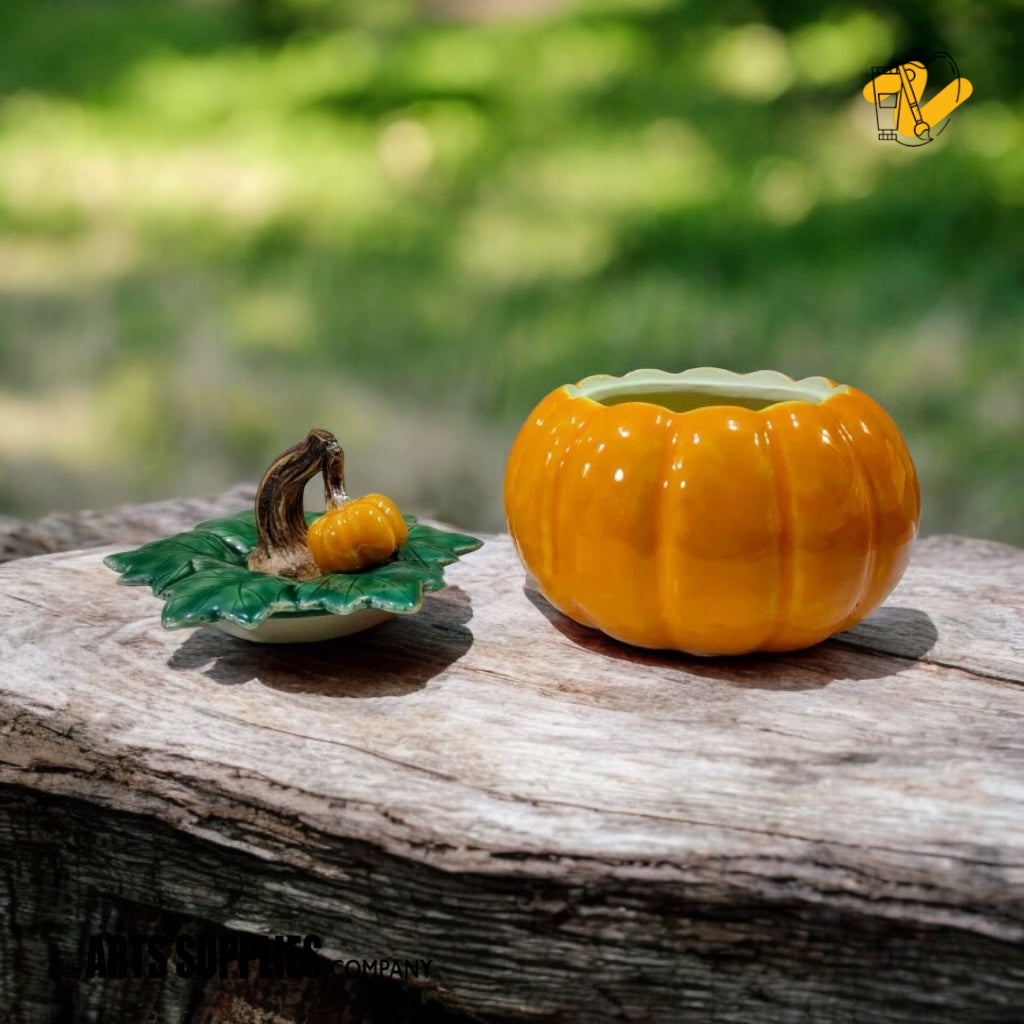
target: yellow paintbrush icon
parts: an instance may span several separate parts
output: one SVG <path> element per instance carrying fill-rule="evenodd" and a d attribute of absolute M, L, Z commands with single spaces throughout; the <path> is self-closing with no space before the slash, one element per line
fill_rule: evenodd
<path fill-rule="evenodd" d="M 899 136 L 919 141 L 908 144 L 919 145 L 932 141 L 936 129 L 950 113 L 972 95 L 973 87 L 968 80 L 958 75 L 955 63 L 948 54 L 940 53 L 929 58 L 928 65 L 939 59 L 947 60 L 953 72 L 953 79 L 923 106 L 921 102 L 928 78 L 928 71 L 925 62 L 912 61 L 884 70 L 876 68 L 872 79 L 864 88 L 863 97 L 875 106 L 880 140 L 900 141 Z"/>

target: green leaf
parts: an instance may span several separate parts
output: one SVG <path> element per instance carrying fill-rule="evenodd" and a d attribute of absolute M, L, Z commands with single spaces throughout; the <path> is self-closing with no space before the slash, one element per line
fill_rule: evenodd
<path fill-rule="evenodd" d="M 424 524 L 420 524 L 413 520 L 409 528 L 409 538 L 399 554 L 403 560 L 427 568 L 439 568 L 457 561 L 459 556 L 479 548 L 482 542 L 470 536 L 442 530 Z"/>
<path fill-rule="evenodd" d="M 111 555 L 103 560 L 106 565 L 121 574 L 121 582 L 131 585 L 149 585 L 158 596 L 179 580 L 192 574 L 198 566 L 236 564 L 237 552 L 215 533 L 196 530 L 148 543 L 135 550 Z"/>
<path fill-rule="evenodd" d="M 376 608 L 401 614 L 413 612 L 420 608 L 424 591 L 440 589 L 445 585 L 441 571 L 427 571 L 399 560 L 359 573 L 334 573 L 325 575 L 300 585 L 296 597 L 299 610 L 323 609 L 341 614 L 360 608 Z"/>
<path fill-rule="evenodd" d="M 444 567 L 483 544 L 477 538 L 418 523 L 414 516 L 405 516 L 410 536 L 391 561 L 356 573 L 331 573 L 303 582 L 248 570 L 247 557 L 258 541 L 252 509 L 227 518 L 204 521 L 190 531 L 147 544 L 137 549 L 108 556 L 103 561 L 129 584 L 148 584 L 166 603 L 161 621 L 170 629 L 226 619 L 251 628 L 273 614 L 348 614 L 368 607 L 399 614 L 418 612 L 425 593 L 445 588 Z M 323 513 L 306 513 L 308 523 Z"/>
<path fill-rule="evenodd" d="M 165 592 L 167 600 L 162 617 L 163 624 L 170 628 L 192 625 L 222 619 L 228 619 L 246 627 L 252 627 L 276 611 L 286 610 L 291 606 L 295 583 L 280 577 L 254 572 L 243 566 L 221 566 L 212 568 L 204 568 L 179 581 Z"/>
<path fill-rule="evenodd" d="M 193 532 L 209 533 L 220 538 L 231 548 L 245 557 L 255 548 L 258 537 L 253 509 L 249 509 L 230 517 L 204 521 L 197 525 Z"/>

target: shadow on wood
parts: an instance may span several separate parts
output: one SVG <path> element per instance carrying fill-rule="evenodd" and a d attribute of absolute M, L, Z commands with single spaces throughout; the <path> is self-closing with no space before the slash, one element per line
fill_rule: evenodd
<path fill-rule="evenodd" d="M 421 612 L 414 616 L 397 618 L 356 636 L 315 644 L 256 645 L 211 629 L 199 629 L 188 636 L 167 662 L 169 668 L 199 670 L 214 682 L 232 686 L 254 681 L 285 692 L 351 698 L 398 697 L 416 692 L 468 652 L 474 639 L 467 625 L 473 616 L 469 596 L 457 586 L 428 597 Z"/>
<path fill-rule="evenodd" d="M 273 955 L 281 922 L 289 933 L 317 930 L 330 935 L 345 923 L 327 915 L 296 916 L 285 877 L 272 866 L 184 838 L 172 830 L 155 829 L 133 816 L 98 814 L 78 802 L 63 804 L 0 785 L 0 876 L 17 895 L 0 920 L 0 1006 L 11 1024 L 76 1024 L 80 1021 L 175 1024 L 354 1024 L 469 1024 L 468 1019 L 452 1014 L 430 996 L 438 964 L 421 965 L 417 979 L 376 973 L 379 955 L 395 955 L 394 947 L 363 944 L 353 953 L 356 966 L 340 972 L 330 960 L 316 956 L 314 966 Z M 268 931 L 260 935 L 228 928 L 200 915 L 223 912 L 215 903 L 246 901 L 269 870 L 280 894 L 276 908 L 267 908 Z M 272 947 L 257 953 L 246 975 L 239 975 L 237 950 L 257 949 L 261 937 Z M 159 863 L 159 870 L 138 872 L 144 862 Z"/>
<path fill-rule="evenodd" d="M 758 654 L 729 657 L 703 658 L 670 651 L 652 651 L 631 647 L 572 620 L 559 612 L 527 584 L 522 591 L 532 605 L 565 637 L 589 652 L 630 663 L 681 669 L 689 675 L 718 681 L 727 686 L 785 691 L 817 689 L 837 680 L 865 680 L 890 678 L 920 659 L 934 646 L 939 634 L 934 623 L 924 611 L 903 607 L 882 607 L 869 618 L 870 627 L 860 632 L 860 626 L 807 650 L 780 655 Z M 680 676 L 680 682 L 685 685 L 686 676 Z"/>

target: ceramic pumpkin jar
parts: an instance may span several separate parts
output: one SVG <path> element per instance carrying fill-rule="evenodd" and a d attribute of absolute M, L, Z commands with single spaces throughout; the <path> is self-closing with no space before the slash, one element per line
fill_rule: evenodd
<path fill-rule="evenodd" d="M 796 381 L 772 370 L 740 375 L 712 367 L 677 373 L 641 369 L 622 377 L 596 376 L 556 389 L 538 404 L 517 434 L 505 469 L 504 500 L 509 530 L 523 563 L 549 602 L 570 618 L 630 644 L 709 655 L 806 648 L 857 623 L 878 606 L 896 584 L 908 563 L 919 520 L 920 492 L 913 462 L 898 428 L 880 405 L 859 390 L 818 376 Z"/>

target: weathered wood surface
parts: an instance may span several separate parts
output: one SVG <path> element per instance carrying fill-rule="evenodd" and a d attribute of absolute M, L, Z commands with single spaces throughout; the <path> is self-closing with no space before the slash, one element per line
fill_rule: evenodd
<path fill-rule="evenodd" d="M 240 483 L 222 494 L 208 498 L 178 499 L 103 510 L 81 510 L 65 513 L 55 513 L 36 520 L 23 520 L 0 514 L 0 563 L 30 556 L 79 548 L 84 549 L 114 543 L 129 547 L 188 529 L 202 519 L 228 515 L 253 504 L 257 485 Z"/>
<path fill-rule="evenodd" d="M 164 632 L 148 589 L 118 587 L 99 550 L 34 557 L 0 567 L 0 776 L 6 816 L 0 830 L 12 935 L 19 911 L 38 923 L 47 898 L 95 915 L 98 895 L 244 932 L 320 934 L 326 957 L 430 959 L 430 977 L 418 981 L 450 1007 L 486 1017 L 570 1021 L 1019 1021 L 1024 999 L 1024 550 L 952 537 L 923 540 L 903 582 L 883 608 L 850 633 L 801 654 L 711 661 L 631 650 L 564 620 L 528 589 L 507 538 L 496 537 L 449 571 L 450 589 L 430 597 L 422 614 L 326 645 L 267 649 L 209 631 Z M 23 941 L 15 964 L 0 951 L 0 1005 L 37 1006 L 18 979 L 31 952 Z M 156 1019 L 194 1020 L 195 1006 L 177 1010 L 173 980 L 139 983 L 164 1009 Z M 80 981 L 63 997 L 80 1007 L 96 982 Z"/>

